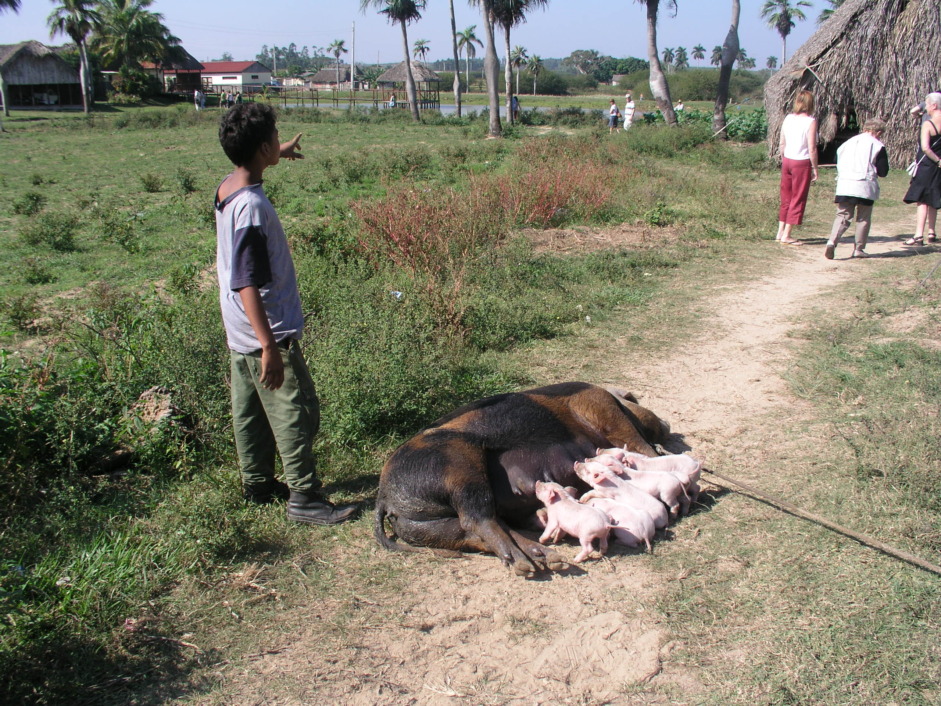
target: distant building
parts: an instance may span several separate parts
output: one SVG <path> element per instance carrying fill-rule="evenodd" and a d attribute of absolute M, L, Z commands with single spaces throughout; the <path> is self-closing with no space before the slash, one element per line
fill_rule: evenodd
<path fill-rule="evenodd" d="M 312 74 L 305 77 L 310 88 L 317 89 L 332 89 L 337 87 L 337 77 L 338 73 L 336 65 L 331 66 L 327 66 Z M 349 88 L 350 76 L 350 66 L 341 64 L 339 68 L 339 88 Z M 357 76 L 361 75 L 361 69 L 357 68 Z M 359 83 L 357 80 L 357 89 Z"/>
<path fill-rule="evenodd" d="M 202 84 L 208 91 L 219 91 L 231 89 L 242 91 L 253 88 L 258 89 L 266 85 L 270 85 L 272 80 L 272 70 L 257 61 L 219 61 L 217 62 L 202 62 Z"/>
<path fill-rule="evenodd" d="M 5 112 L 14 107 L 27 108 L 52 107 L 81 107 L 83 103 L 79 73 L 60 57 L 56 50 L 36 41 L 31 40 L 12 45 L 0 45 L 0 98 Z"/>
<path fill-rule="evenodd" d="M 197 60 L 180 47 L 182 59 L 165 62 L 153 62 L 145 61 L 141 62 L 141 69 L 155 76 L 161 84 L 166 93 L 184 93 L 190 95 L 198 88 L 202 88 L 202 80 L 203 64 Z"/>

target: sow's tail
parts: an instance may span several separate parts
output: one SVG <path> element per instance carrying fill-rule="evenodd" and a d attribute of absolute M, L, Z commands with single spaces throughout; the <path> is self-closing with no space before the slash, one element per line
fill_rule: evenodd
<path fill-rule="evenodd" d="M 374 534 L 377 542 L 387 550 L 392 551 L 402 551 L 402 547 L 394 539 L 386 534 L 385 527 L 385 520 L 388 514 L 385 503 L 381 495 L 377 500 L 376 504 L 374 522 Z"/>
<path fill-rule="evenodd" d="M 429 553 L 442 558 L 459 558 L 464 556 L 461 552 L 452 550 L 422 547 L 417 547 L 407 544 L 397 542 L 394 533 L 391 537 L 386 534 L 385 523 L 386 518 L 395 514 L 389 512 L 381 495 L 377 500 L 374 521 L 374 534 L 377 542 L 387 550 L 391 551 L 421 553 Z"/>

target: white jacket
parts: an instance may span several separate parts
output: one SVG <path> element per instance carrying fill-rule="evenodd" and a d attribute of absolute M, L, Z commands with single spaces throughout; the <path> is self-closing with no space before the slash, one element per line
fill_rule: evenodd
<path fill-rule="evenodd" d="M 857 197 L 876 201 L 879 196 L 879 187 L 877 169 L 875 163 L 877 156 L 885 146 L 872 135 L 864 132 L 845 142 L 837 151 L 837 173 L 836 195 Z"/>

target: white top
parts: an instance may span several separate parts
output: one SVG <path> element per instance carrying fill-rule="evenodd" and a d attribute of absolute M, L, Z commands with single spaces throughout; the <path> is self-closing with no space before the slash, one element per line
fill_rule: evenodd
<path fill-rule="evenodd" d="M 811 115 L 790 113 L 785 117 L 781 127 L 781 138 L 784 144 L 783 157 L 794 160 L 810 160 L 810 146 L 808 142 L 808 134 L 811 125 L 815 122 L 815 118 Z"/>
<path fill-rule="evenodd" d="M 633 117 L 635 110 L 635 104 L 633 100 L 628 100 L 625 105 L 624 114 L 626 120 L 631 121 Z"/>
<path fill-rule="evenodd" d="M 875 164 L 877 155 L 884 147 L 883 143 L 870 134 L 864 132 L 845 142 L 837 151 L 837 178 L 836 195 L 851 196 L 876 201 L 879 196 L 879 189 L 877 169 Z"/>

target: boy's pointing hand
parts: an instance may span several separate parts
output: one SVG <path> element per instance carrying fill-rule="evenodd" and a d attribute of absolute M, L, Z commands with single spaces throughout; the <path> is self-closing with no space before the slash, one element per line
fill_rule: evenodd
<path fill-rule="evenodd" d="M 302 133 L 298 133 L 291 141 L 281 144 L 280 149 L 280 154 L 281 158 L 292 160 L 297 159 L 303 159 L 304 155 L 301 152 L 300 140 L 302 136 Z"/>

